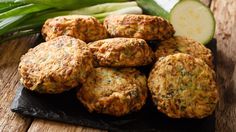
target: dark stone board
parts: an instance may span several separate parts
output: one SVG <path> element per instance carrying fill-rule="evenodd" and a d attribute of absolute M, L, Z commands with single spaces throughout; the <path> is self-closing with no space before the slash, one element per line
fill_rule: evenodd
<path fill-rule="evenodd" d="M 83 106 L 76 98 L 76 89 L 73 89 L 67 92 L 60 94 L 54 95 L 40 94 L 32 92 L 20 86 L 17 90 L 16 94 L 11 107 L 11 110 L 20 114 L 33 117 L 40 118 L 57 121 L 84 126 L 112 131 L 142 131 L 140 132 L 148 131 L 169 132 L 174 131 L 178 131 L 185 132 L 183 131 L 200 132 L 208 132 L 215 131 L 215 118 L 214 114 L 210 116 L 203 119 L 175 119 L 169 118 L 163 114 L 157 111 L 156 107 L 153 104 L 149 95 L 146 105 L 141 109 L 143 110 L 121 117 L 113 117 L 111 116 L 93 113 L 89 113 Z M 212 50 L 215 57 L 216 57 L 216 40 L 214 39 L 207 46 Z M 140 68 L 143 72 L 148 71 L 144 68 Z M 216 65 L 216 58 L 214 62 Z"/>

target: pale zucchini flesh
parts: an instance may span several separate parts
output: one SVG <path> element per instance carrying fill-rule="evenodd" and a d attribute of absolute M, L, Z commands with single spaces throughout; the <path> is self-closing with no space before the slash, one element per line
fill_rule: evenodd
<path fill-rule="evenodd" d="M 193 0 L 185 0 L 187 1 L 182 1 L 175 5 L 175 7 L 171 10 L 170 17 L 170 21 L 174 27 L 176 31 L 176 35 L 184 36 L 189 37 L 203 44 L 207 44 L 213 37 L 215 32 L 215 21 L 214 17 L 209 8 L 202 4 L 201 2 Z"/>

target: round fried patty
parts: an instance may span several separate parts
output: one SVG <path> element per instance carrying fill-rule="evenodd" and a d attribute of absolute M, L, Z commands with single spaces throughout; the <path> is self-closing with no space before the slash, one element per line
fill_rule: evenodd
<path fill-rule="evenodd" d="M 54 39 L 40 44 L 34 48 L 30 49 L 26 54 L 21 57 L 21 61 L 18 69 L 21 76 L 21 81 L 24 86 L 32 91 L 36 91 L 42 93 L 60 93 L 75 87 L 80 83 L 85 82 L 86 78 L 93 68 L 93 58 L 92 54 L 86 44 L 86 43 L 78 39 L 73 38 L 68 36 L 61 36 Z"/>
<path fill-rule="evenodd" d="M 169 38 L 172 37 L 175 32 L 173 26 L 165 20 L 163 18 L 155 16 L 143 15 L 125 14 L 127 15 L 113 15 L 106 17 L 104 21 L 104 25 L 109 33 L 111 37 L 123 37 L 136 38 L 140 38 L 146 40 L 164 40 Z"/>
<path fill-rule="evenodd" d="M 140 110 L 145 103 L 147 95 L 146 77 L 137 70 L 132 68 L 114 69 L 116 68 L 95 68 L 91 75 L 89 76 L 87 80 L 79 90 L 77 94 L 78 99 L 82 102 L 87 109 L 91 112 L 95 111 L 96 112 L 116 116 L 121 116 L 126 114 L 132 111 Z"/>
<path fill-rule="evenodd" d="M 47 41 L 56 37 L 63 35 L 71 36 L 82 40 L 86 42 L 94 41 L 102 39 L 107 38 L 108 33 L 107 32 L 103 25 L 99 23 L 99 21 L 95 18 L 91 16 L 77 15 L 71 15 L 67 16 L 61 16 L 50 19 L 48 19 L 45 23 L 42 28 L 42 35 L 45 37 L 46 41 Z"/>
<path fill-rule="evenodd" d="M 175 118 L 202 118 L 212 114 L 216 106 L 219 97 L 218 93 L 218 89 L 216 85 L 215 78 L 215 73 L 205 62 L 200 59 L 195 58 L 187 54 L 177 53 L 178 54 L 170 55 L 160 59 L 154 66 L 152 70 L 148 79 L 148 86 L 151 92 L 153 102 L 157 105 L 157 109 L 165 114 L 170 117 Z"/>
<path fill-rule="evenodd" d="M 177 53 L 184 53 L 189 54 L 197 58 L 199 58 L 206 62 L 209 66 L 213 68 L 214 67 L 212 61 L 213 61 L 213 57 L 210 49 L 206 48 L 203 44 L 201 44 L 198 42 L 190 38 L 180 36 L 176 36 L 161 42 L 159 47 L 157 49 L 155 53 L 156 58 L 157 60 L 161 57 L 165 57 L 165 56 Z"/>
<path fill-rule="evenodd" d="M 139 66 L 146 65 L 152 62 L 154 54 L 150 47 L 148 45 L 143 39 L 131 38 L 109 38 L 111 39 L 106 39 L 93 42 L 89 43 L 89 47 L 93 53 L 94 55 L 94 59 L 96 63 L 96 65 L 102 66 L 121 67 Z"/>

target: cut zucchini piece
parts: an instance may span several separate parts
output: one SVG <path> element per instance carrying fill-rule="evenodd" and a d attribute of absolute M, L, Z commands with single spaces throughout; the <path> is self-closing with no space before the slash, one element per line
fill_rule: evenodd
<path fill-rule="evenodd" d="M 213 15 L 209 8 L 200 2 L 199 1 L 191 0 L 184 0 L 175 5 L 175 7 L 171 10 L 170 15 L 170 21 L 176 31 L 176 35 L 189 37 L 203 44 L 207 44 L 210 40 L 211 41 L 214 35 L 215 31 L 215 20 Z"/>

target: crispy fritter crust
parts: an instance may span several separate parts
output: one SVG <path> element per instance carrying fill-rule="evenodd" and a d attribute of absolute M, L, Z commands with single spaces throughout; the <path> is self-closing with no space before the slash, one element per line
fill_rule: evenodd
<path fill-rule="evenodd" d="M 95 68 L 94 72 L 88 77 L 87 82 L 83 84 L 83 85 L 79 90 L 77 94 L 78 99 L 82 102 L 87 109 L 91 112 L 95 111 L 96 112 L 116 116 L 121 116 L 129 113 L 130 112 L 140 110 L 145 103 L 147 95 L 147 90 L 146 77 L 137 70 L 132 68 L 114 69 L 116 68 L 105 68 L 99 67 L 101 68 Z"/>
<path fill-rule="evenodd" d="M 175 118 L 202 118 L 212 114 L 215 108 L 219 98 L 218 89 L 216 85 L 215 78 L 215 73 L 205 62 L 200 59 L 195 58 L 187 54 L 179 53 L 167 56 L 159 60 L 154 66 L 152 70 L 148 79 L 148 86 L 151 92 L 153 102 L 157 105 L 157 109 L 165 114 L 170 117 Z"/>
<path fill-rule="evenodd" d="M 109 39 L 106 39 L 93 42 L 89 43 L 89 47 L 92 52 L 94 55 L 95 65 L 103 66 L 120 67 L 139 66 L 146 65 L 152 62 L 154 57 L 154 54 L 152 50 L 143 39 L 129 38 L 113 38 Z"/>
<path fill-rule="evenodd" d="M 98 40 L 103 39 L 108 37 L 108 35 L 107 31 L 101 23 L 95 18 L 91 16 L 75 15 L 70 15 L 68 16 L 61 16 L 50 19 L 48 19 L 45 23 L 42 28 L 42 34 L 45 38 L 46 40 L 47 41 L 56 37 L 63 35 L 71 36 L 82 40 L 86 42 L 89 42 Z"/>
<path fill-rule="evenodd" d="M 106 17 L 104 21 L 104 25 L 109 33 L 111 37 L 123 37 L 136 38 L 140 38 L 146 40 L 164 40 L 169 38 L 172 37 L 175 32 L 173 26 L 161 17 L 145 15 L 135 15 L 127 14 L 125 15 L 113 15 Z"/>
<path fill-rule="evenodd" d="M 84 83 L 88 75 L 93 69 L 93 58 L 92 54 L 86 44 L 86 43 L 78 39 L 73 38 L 68 36 L 61 36 L 54 39 L 40 44 L 34 48 L 30 49 L 26 54 L 21 57 L 21 61 L 18 69 L 21 76 L 21 81 L 24 86 L 29 89 L 41 93 L 60 93 L 68 90 L 76 86 L 80 83 Z"/>
<path fill-rule="evenodd" d="M 210 49 L 206 48 L 205 46 L 194 40 L 190 38 L 180 36 L 176 36 L 161 42 L 159 47 L 157 49 L 155 53 L 156 59 L 157 60 L 161 57 L 165 57 L 165 56 L 177 53 L 184 53 L 189 54 L 197 58 L 201 59 L 206 62 L 209 66 L 213 68 L 214 66 L 212 60 L 213 62 L 213 57 Z"/>

